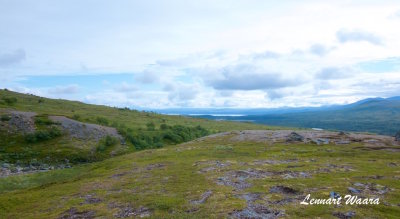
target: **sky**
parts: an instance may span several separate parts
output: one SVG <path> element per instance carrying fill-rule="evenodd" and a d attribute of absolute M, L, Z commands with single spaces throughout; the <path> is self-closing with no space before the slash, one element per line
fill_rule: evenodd
<path fill-rule="evenodd" d="M 145 1 L 125 0 L 114 1 L 98 0 L 0 0 L 0 88 L 54 98 L 77 100 L 88 103 L 135 108 L 173 108 L 182 107 L 205 108 L 262 108 L 315 106 L 350 103 L 368 97 L 388 97 L 400 95 L 400 1 L 380 0 L 348 0 L 326 1 L 315 0 L 291 1 L 246 0 L 162 1 L 149 0 Z"/>

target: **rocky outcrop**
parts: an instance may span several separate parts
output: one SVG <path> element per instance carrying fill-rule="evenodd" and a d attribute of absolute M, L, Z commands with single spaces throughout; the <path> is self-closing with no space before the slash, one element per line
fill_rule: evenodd
<path fill-rule="evenodd" d="M 339 145 L 343 145 L 355 143 L 360 143 L 366 146 L 385 148 L 387 146 L 400 146 L 400 134 L 395 138 L 389 136 L 368 134 L 366 133 L 352 133 L 352 132 L 340 134 L 340 132 L 326 131 L 302 130 L 245 130 L 238 132 L 228 132 L 220 134 L 220 136 L 230 136 L 228 141 L 236 142 L 249 141 L 254 142 L 277 143 L 285 143 L 296 144 L 301 142 L 306 143 L 310 143 L 320 145 L 334 144 Z M 209 138 L 205 137 L 202 140 Z"/>
<path fill-rule="evenodd" d="M 80 139 L 86 140 L 93 139 L 98 141 L 99 140 L 104 137 L 109 136 L 115 137 L 121 140 L 121 141 L 124 140 L 122 136 L 118 134 L 118 132 L 115 128 L 103 126 L 95 124 L 84 123 L 62 116 L 49 116 L 49 118 L 55 122 L 59 123 L 64 130 L 65 131 L 69 133 L 71 137 L 74 137 Z"/>
<path fill-rule="evenodd" d="M 400 141 L 400 131 L 396 133 L 395 137 L 395 141 Z"/>
<path fill-rule="evenodd" d="M 23 133 L 21 134 L 33 133 L 35 130 L 34 116 L 37 114 L 33 112 L 10 111 L 9 111 L 4 114 L 3 115 L 4 118 L 8 118 L 1 121 L 1 129 L 3 129 L 11 133 Z"/>
<path fill-rule="evenodd" d="M 291 132 L 287 138 L 286 141 L 289 142 L 300 142 L 304 140 L 304 137 L 295 132 Z"/>

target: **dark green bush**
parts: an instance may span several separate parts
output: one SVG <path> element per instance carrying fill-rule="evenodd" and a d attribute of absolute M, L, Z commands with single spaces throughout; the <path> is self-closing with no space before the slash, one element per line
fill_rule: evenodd
<path fill-rule="evenodd" d="M 96 120 L 98 124 L 107 126 L 109 123 L 109 122 L 106 118 L 102 117 L 97 117 Z"/>
<path fill-rule="evenodd" d="M 50 129 L 46 130 L 40 130 L 30 134 L 28 134 L 25 136 L 25 140 L 29 143 L 35 143 L 48 140 L 53 139 L 62 135 L 61 131 L 56 127 L 51 127 Z"/>
<path fill-rule="evenodd" d="M 78 120 L 82 117 L 78 114 L 74 114 L 72 117 L 72 119 L 77 120 Z"/>
<path fill-rule="evenodd" d="M 165 124 L 161 124 L 160 127 L 161 130 L 167 130 L 168 128 L 169 127 Z"/>
<path fill-rule="evenodd" d="M 127 135 L 127 133 L 126 129 L 119 127 L 118 126 L 117 130 L 120 135 L 125 136 Z"/>
<path fill-rule="evenodd" d="M 97 147 L 97 151 L 99 152 L 103 152 L 104 151 L 108 148 L 112 146 L 117 144 L 118 143 L 118 139 L 114 137 L 108 135 L 100 141 Z"/>
<path fill-rule="evenodd" d="M 161 148 L 165 145 L 161 142 L 155 142 L 154 145 L 155 148 Z"/>
<path fill-rule="evenodd" d="M 192 140 L 196 138 L 204 136 L 209 134 L 209 131 L 205 129 L 200 126 L 194 127 L 188 127 L 180 125 L 169 126 L 165 124 L 161 124 L 159 130 L 155 130 L 152 125 L 148 125 L 148 129 L 146 130 L 140 129 L 136 130 L 119 128 L 118 130 L 120 134 L 122 134 L 128 142 L 132 143 L 134 147 L 138 150 L 150 148 L 158 148 L 162 147 L 166 144 L 176 144 Z"/>
<path fill-rule="evenodd" d="M 152 122 L 150 122 L 146 124 L 148 132 L 149 131 L 154 131 L 155 129 L 155 124 Z"/>
<path fill-rule="evenodd" d="M 0 120 L 3 121 L 9 121 L 11 118 L 11 116 L 7 115 L 1 115 L 1 116 Z"/>
<path fill-rule="evenodd" d="M 12 105 L 17 102 L 17 98 L 15 97 L 3 97 L 4 102 L 9 105 Z"/>
<path fill-rule="evenodd" d="M 35 124 L 40 125 L 49 125 L 56 124 L 56 123 L 49 119 L 48 116 L 36 116 L 35 119 Z"/>
<path fill-rule="evenodd" d="M 117 138 L 110 136 L 106 136 L 105 141 L 106 142 L 104 142 L 107 147 L 110 146 L 117 144 L 118 141 Z"/>
<path fill-rule="evenodd" d="M 163 136 L 163 139 L 168 142 L 173 143 L 179 143 L 183 141 L 182 137 L 175 133 L 171 131 L 168 131 L 170 132 L 166 132 Z"/>
<path fill-rule="evenodd" d="M 139 150 L 149 148 L 160 148 L 164 146 L 164 144 L 161 137 L 157 135 L 152 137 L 144 134 L 138 135 L 129 134 L 127 137 L 127 140 L 131 142 L 137 150 Z"/>

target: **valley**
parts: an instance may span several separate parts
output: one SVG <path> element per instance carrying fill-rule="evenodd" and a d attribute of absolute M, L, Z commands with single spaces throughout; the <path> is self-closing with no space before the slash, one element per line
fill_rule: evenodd
<path fill-rule="evenodd" d="M 390 98 L 369 98 L 351 104 L 320 107 L 293 108 L 259 109 L 258 110 L 244 109 L 232 111 L 243 113 L 239 116 L 232 116 L 220 115 L 225 112 L 231 112 L 227 109 L 222 109 L 217 112 L 221 113 L 212 115 L 205 113 L 201 115 L 190 115 L 195 118 L 204 118 L 216 120 L 233 121 L 242 121 L 251 123 L 290 127 L 315 128 L 320 128 L 330 130 L 360 132 L 367 132 L 388 135 L 395 135 L 400 129 L 400 102 L 399 97 L 394 97 Z M 191 112 L 190 108 L 182 112 Z M 180 112 L 179 110 L 171 112 Z"/>

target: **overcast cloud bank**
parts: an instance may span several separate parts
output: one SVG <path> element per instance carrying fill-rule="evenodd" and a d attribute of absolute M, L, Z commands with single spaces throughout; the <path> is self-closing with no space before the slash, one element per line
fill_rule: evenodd
<path fill-rule="evenodd" d="M 165 108 L 170 107 L 255 107 L 312 106 L 349 103 L 368 97 L 399 95 L 400 91 L 400 3 L 396 1 L 338 1 L 332 2 L 310 1 L 291 1 L 284 3 L 273 1 L 203 1 L 199 3 L 183 1 L 157 1 L 143 2 L 121 1 L 114 3 L 106 1 L 44 1 L 40 3 L 29 1 L 0 1 L 0 24 L 4 29 L 0 41 L 0 87 L 56 98 L 75 99 L 91 103 L 133 107 Z"/>

